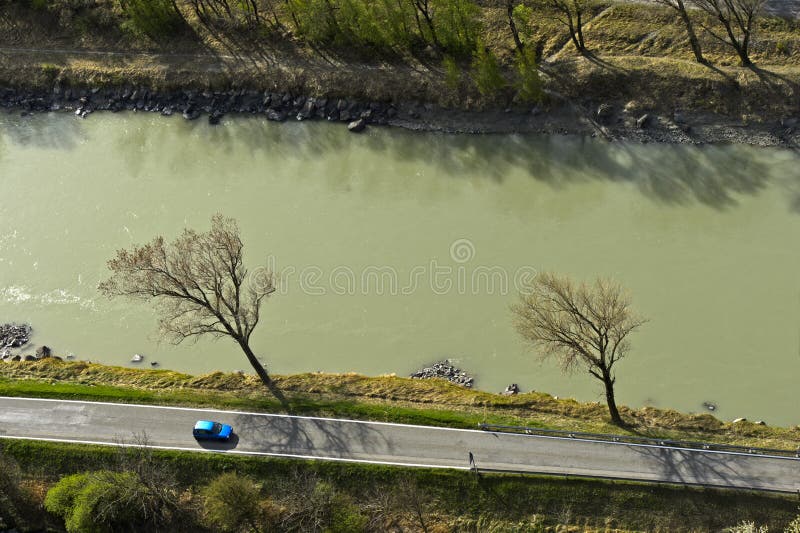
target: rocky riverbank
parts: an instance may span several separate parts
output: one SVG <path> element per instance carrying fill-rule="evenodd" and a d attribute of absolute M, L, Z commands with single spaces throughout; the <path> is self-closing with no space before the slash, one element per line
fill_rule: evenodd
<path fill-rule="evenodd" d="M 446 359 L 435 363 L 431 365 L 411 374 L 410 377 L 417 379 L 434 379 L 432 378 L 444 379 L 452 383 L 468 388 L 472 388 L 474 382 L 474 378 L 454 365 L 450 359 Z"/>
<path fill-rule="evenodd" d="M 241 89 L 224 91 L 196 90 L 157 92 L 144 87 L 76 88 L 56 84 L 51 90 L 0 88 L 0 107 L 8 113 L 19 113 L 24 116 L 50 112 L 70 112 L 83 119 L 98 111 L 123 111 L 155 113 L 166 116 L 177 114 L 188 120 L 204 118 L 211 124 L 218 124 L 226 114 L 261 116 L 271 121 L 304 120 L 322 120 L 345 123 L 352 132 L 360 132 L 368 125 L 396 126 L 412 130 L 451 133 L 523 133 L 588 135 L 618 141 L 701 144 L 706 143 L 738 143 L 762 146 L 800 147 L 800 113 L 768 121 L 747 123 L 724 116 L 676 109 L 668 113 L 648 112 L 630 102 L 584 102 L 580 105 L 555 101 L 545 106 L 465 111 L 416 102 L 364 102 L 341 98 L 321 98 L 290 93 Z"/>
<path fill-rule="evenodd" d="M 0 351 L 23 346 L 28 343 L 32 330 L 31 326 L 26 324 L 4 324 L 0 325 Z"/>

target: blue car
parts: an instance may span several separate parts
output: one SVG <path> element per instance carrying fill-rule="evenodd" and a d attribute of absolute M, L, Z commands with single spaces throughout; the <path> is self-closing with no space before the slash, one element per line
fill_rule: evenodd
<path fill-rule="evenodd" d="M 196 422 L 193 431 L 193 436 L 199 440 L 215 440 L 226 441 L 230 439 L 233 431 L 230 425 L 212 421 L 201 420 Z"/>

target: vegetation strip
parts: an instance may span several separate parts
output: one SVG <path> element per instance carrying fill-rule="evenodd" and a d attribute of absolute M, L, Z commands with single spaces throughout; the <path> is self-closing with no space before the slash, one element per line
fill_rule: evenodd
<path fill-rule="evenodd" d="M 557 399 L 547 394 L 534 392 L 508 396 L 467 389 L 439 380 L 420 380 L 390 376 L 370 377 L 354 374 L 325 374 L 315 373 L 272 377 L 283 398 L 278 399 L 263 387 L 255 376 L 217 372 L 199 377 L 166 370 L 142 370 L 47 358 L 32 362 L 0 363 L 0 395 L 9 396 L 91 400 L 241 410 L 471 429 L 476 429 L 482 423 L 607 434 L 616 433 L 673 440 L 703 441 L 744 446 L 796 450 L 800 439 L 800 426 L 785 428 L 758 425 L 748 422 L 724 423 L 708 414 L 684 414 L 671 410 L 651 408 L 631 409 L 620 405 L 620 413 L 631 425 L 622 432 L 608 421 L 606 408 L 598 403 L 580 403 L 571 399 Z"/>
<path fill-rule="evenodd" d="M 286 520 L 292 504 L 288 496 L 302 495 L 307 502 L 314 499 L 314 491 L 305 492 L 310 485 L 328 484 L 354 511 L 368 518 L 371 529 L 363 525 L 350 531 L 386 531 L 395 519 L 409 531 L 421 530 L 419 518 L 432 531 L 545 531 L 560 525 L 582 530 L 717 531 L 745 520 L 771 526 L 773 531 L 782 531 L 797 514 L 795 497 L 660 485 L 541 476 L 536 477 L 489 473 L 476 478 L 474 473 L 451 471 L 154 450 L 147 454 L 100 446 L 0 440 L 0 458 L 19 463 L 27 487 L 42 487 L 46 491 L 62 476 L 107 471 L 123 473 L 138 471 L 146 480 L 149 475 L 167 475 L 170 479 L 158 478 L 162 486 L 175 487 L 190 515 L 182 515 L 185 525 L 177 524 L 171 530 L 206 531 L 215 529 L 198 510 L 206 507 L 201 494 L 223 472 L 258 481 L 260 496 L 285 507 L 284 511 L 260 517 L 264 520 Z M 42 488 L 28 494 L 29 499 L 19 504 L 42 505 Z M 393 503 L 389 499 L 377 506 L 376 498 L 391 495 Z"/>

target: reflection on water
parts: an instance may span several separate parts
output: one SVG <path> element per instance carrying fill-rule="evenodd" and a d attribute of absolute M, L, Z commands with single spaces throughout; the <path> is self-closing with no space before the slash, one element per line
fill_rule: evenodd
<path fill-rule="evenodd" d="M 100 298 L 95 289 L 114 250 L 161 234 L 172 236 L 186 226 L 205 228 L 212 213 L 221 211 L 240 220 L 249 264 L 271 262 L 286 274 L 282 292 L 265 306 L 265 321 L 253 342 L 274 372 L 319 370 L 404 374 L 435 359 L 449 356 L 477 375 L 478 387 L 500 391 L 509 383 L 588 400 L 601 400 L 599 388 L 583 374 L 565 378 L 550 364 L 539 365 L 511 328 L 508 307 L 514 300 L 513 276 L 521 269 L 556 270 L 577 277 L 614 276 L 631 289 L 635 306 L 652 321 L 635 337 L 633 354 L 618 367 L 620 400 L 700 411 L 705 400 L 719 405 L 718 416 L 763 418 L 772 423 L 798 423 L 790 405 L 800 366 L 800 252 L 796 245 L 800 229 L 800 157 L 794 152 L 743 147 L 610 144 L 586 138 L 500 135 L 452 136 L 374 129 L 357 136 L 325 123 L 272 124 L 257 118 L 227 119 L 222 127 L 138 114 L 94 115 L 84 121 L 69 115 L 0 116 L 0 180 L 5 195 L 0 207 L 0 320 L 30 321 L 35 327 L 34 341 L 93 360 L 125 364 L 137 352 L 164 366 L 195 371 L 248 368 L 233 345 L 223 340 L 176 347 L 157 343 L 151 307 Z M 506 288 L 481 277 L 476 289 L 458 290 L 478 272 L 508 273 Z M 432 286 L 433 268 L 449 269 L 447 291 Z M 302 283 L 302 272 L 320 272 L 321 293 Z M 399 290 L 378 289 L 382 274 L 396 277 Z M 454 243 L 468 244 L 468 255 L 453 255 Z M 336 290 L 342 280 L 355 283 L 358 290 Z"/>

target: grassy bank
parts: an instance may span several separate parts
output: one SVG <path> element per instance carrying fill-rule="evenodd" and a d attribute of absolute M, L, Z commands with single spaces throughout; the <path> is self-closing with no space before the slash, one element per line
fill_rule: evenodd
<path fill-rule="evenodd" d="M 774 531 L 781 531 L 798 513 L 796 498 L 750 493 L 576 479 L 506 475 L 482 475 L 479 479 L 470 473 L 422 469 L 404 469 L 380 466 L 226 456 L 221 454 L 196 454 L 157 450 L 150 459 L 161 472 L 173 472 L 183 494 L 180 500 L 201 519 L 199 490 L 220 473 L 233 471 L 260 481 L 265 495 L 281 507 L 281 495 L 313 478 L 331 485 L 368 516 L 374 531 L 422 531 L 415 508 L 419 507 L 427 531 L 717 531 L 745 520 L 767 525 Z M 31 506 L 40 505 L 44 493 L 61 475 L 103 469 L 119 469 L 121 455 L 118 450 L 102 447 L 7 440 L 0 442 L 2 454 L 21 465 Z M 409 500 L 408 486 L 419 499 Z"/>
<path fill-rule="evenodd" d="M 296 25 L 288 8 L 301 2 L 261 2 L 261 17 L 253 24 L 243 14 L 202 22 L 187 2 L 177 2 L 182 18 L 179 30 L 156 36 L 136 28 L 131 17 L 113 0 L 54 4 L 74 7 L 43 8 L 41 2 L 5 2 L 0 24 L 0 46 L 15 50 L 0 55 L 0 84 L 51 89 L 55 81 L 77 86 L 138 85 L 164 90 L 190 87 L 218 89 L 236 87 L 284 91 L 300 94 L 384 101 L 420 101 L 466 109 L 531 103 L 521 102 L 514 88 L 514 43 L 508 28 L 505 5 L 493 2 L 464 2 L 470 9 L 469 32 L 444 51 L 431 50 L 422 33 L 405 40 L 372 42 L 370 32 L 341 36 L 320 35 Z M 707 67 L 694 63 L 678 16 L 667 8 L 647 4 L 599 2 L 586 14 L 585 37 L 593 57 L 582 57 L 572 48 L 566 28 L 546 8 L 536 7 L 517 21 L 526 44 L 539 50 L 545 87 L 578 103 L 612 100 L 627 105 L 635 112 L 666 112 L 678 108 L 719 114 L 749 123 L 796 112 L 800 77 L 800 22 L 763 16 L 756 24 L 751 53 L 757 69 L 739 68 L 731 48 L 700 29 L 701 23 L 719 34 L 724 32 L 712 18 L 693 12 L 704 54 L 715 66 Z M 504 82 L 489 94 L 477 89 L 469 49 L 482 42 L 499 61 Z M 443 55 L 456 54 L 457 72 L 448 73 L 442 65 Z M 114 52 L 110 54 L 93 54 L 86 51 Z"/>
<path fill-rule="evenodd" d="M 269 412 L 279 412 L 428 425 L 474 428 L 481 422 L 607 433 L 624 432 L 609 423 L 606 406 L 596 403 L 583 403 L 570 399 L 557 399 L 546 393 L 532 392 L 509 396 L 462 388 L 441 380 L 417 380 L 392 376 L 371 377 L 355 374 L 331 374 L 313 373 L 274 377 L 278 398 L 264 387 L 255 376 L 220 372 L 199 376 L 194 376 L 168 370 L 142 370 L 88 363 L 62 361 L 52 358 L 33 362 L 13 362 L 0 364 L 0 395 L 198 406 Z M 631 425 L 628 433 L 664 438 L 694 440 L 796 450 L 800 441 L 800 426 L 789 428 L 763 426 L 748 422 L 726 423 L 708 414 L 684 414 L 676 411 L 648 407 L 639 409 L 621 407 L 621 414 Z"/>

